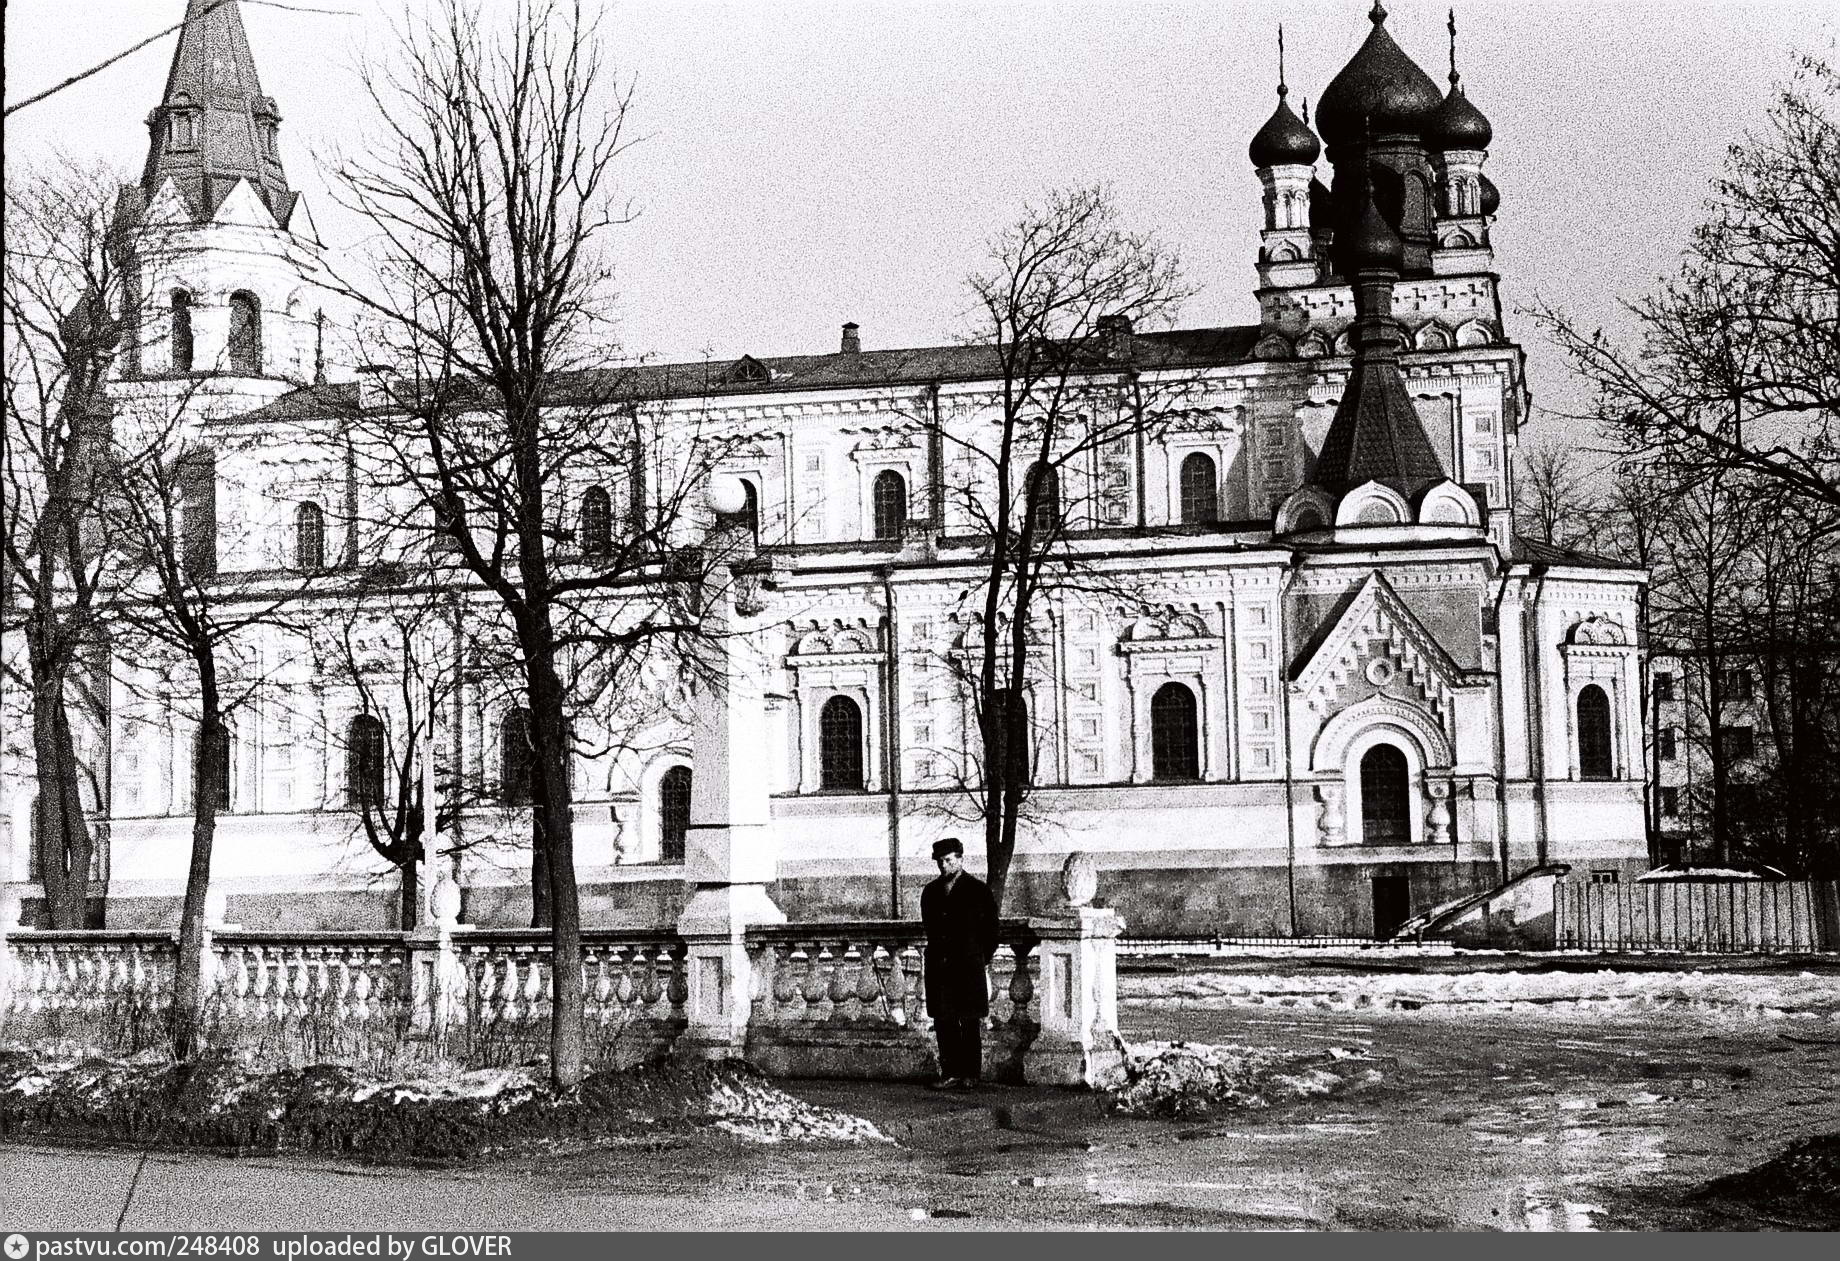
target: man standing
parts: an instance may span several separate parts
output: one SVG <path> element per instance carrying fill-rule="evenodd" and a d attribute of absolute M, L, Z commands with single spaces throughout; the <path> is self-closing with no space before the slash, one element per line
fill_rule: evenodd
<path fill-rule="evenodd" d="M 998 945 L 997 909 L 987 885 L 963 870 L 963 845 L 957 838 L 945 838 L 934 843 L 932 853 L 941 875 L 922 890 L 921 911 L 926 940 L 924 960 L 927 1012 L 935 1023 L 941 1073 L 936 1089 L 974 1089 L 982 1072 L 981 1022 L 988 1010 L 987 967 Z"/>

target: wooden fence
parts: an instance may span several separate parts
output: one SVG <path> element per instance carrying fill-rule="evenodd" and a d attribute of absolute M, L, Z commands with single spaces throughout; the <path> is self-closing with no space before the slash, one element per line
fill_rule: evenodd
<path fill-rule="evenodd" d="M 1561 949 L 1650 950 L 1720 953 L 1755 952 L 1807 952 L 1840 950 L 1840 883 L 1829 881 L 1654 882 L 1600 883 L 1563 879 L 1558 882 L 1556 944 Z"/>

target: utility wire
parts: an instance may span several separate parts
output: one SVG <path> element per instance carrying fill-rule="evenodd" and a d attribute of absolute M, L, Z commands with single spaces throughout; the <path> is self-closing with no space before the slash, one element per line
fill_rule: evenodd
<path fill-rule="evenodd" d="M 0 117 L 9 116 L 16 111 L 46 99 L 60 91 L 94 75 L 170 34 L 182 29 L 191 18 L 189 14 L 182 22 L 164 29 L 117 54 L 33 96 L 6 106 Z M 357 16 L 353 11 L 318 8 L 282 3 L 278 0 L 246 0 L 246 2 L 296 12 L 346 16 Z M 200 16 L 207 15 L 231 0 L 215 0 Z"/>

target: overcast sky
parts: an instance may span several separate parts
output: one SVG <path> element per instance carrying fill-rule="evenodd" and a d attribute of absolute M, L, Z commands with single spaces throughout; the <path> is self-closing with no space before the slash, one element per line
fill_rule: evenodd
<path fill-rule="evenodd" d="M 1199 293 L 1183 314 L 1188 326 L 1250 323 L 1260 192 L 1244 150 L 1274 104 L 1276 25 L 1285 22 L 1292 99 L 1314 98 L 1367 35 L 1369 0 L 909 3 L 614 1 L 604 28 L 613 64 L 637 78 L 636 126 L 648 138 L 625 158 L 627 187 L 642 214 L 618 235 L 625 349 L 670 359 L 833 350 L 842 321 L 859 321 L 865 348 L 942 343 L 962 326 L 963 278 L 1022 202 L 1053 186 L 1108 180 L 1133 225 L 1156 228 L 1178 250 Z M 1458 3 L 1459 70 L 1496 134 L 1487 169 L 1503 193 L 1494 241 L 1509 306 L 1539 294 L 1596 323 L 1615 320 L 1615 301 L 1672 268 L 1728 142 L 1760 121 L 1773 84 L 1789 77 L 1795 50 L 1832 50 L 1836 31 L 1831 0 L 1756 0 L 1752 3 L 1550 3 Z M 354 226 L 335 212 L 314 159 L 353 125 L 364 102 L 351 73 L 359 49 L 382 47 L 403 0 L 286 0 L 294 5 L 351 11 L 331 16 L 245 2 L 243 11 L 262 82 L 284 114 L 281 147 L 291 183 L 307 193 L 329 246 L 350 245 Z M 56 147 L 137 173 L 145 155 L 144 115 L 158 101 L 175 37 L 169 37 L 6 122 L 8 165 Z M 19 100 L 178 21 L 184 0 L 7 0 L 5 100 Z M 1389 30 L 1441 87 L 1446 71 L 1445 0 L 1393 0 Z M 1563 364 L 1528 321 L 1510 316 L 1510 330 L 1529 350 L 1536 402 L 1559 408 L 1581 402 Z"/>

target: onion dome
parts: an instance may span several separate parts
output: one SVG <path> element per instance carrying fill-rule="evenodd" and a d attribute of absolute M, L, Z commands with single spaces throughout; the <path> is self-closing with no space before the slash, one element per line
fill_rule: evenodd
<path fill-rule="evenodd" d="M 1287 87 L 1278 87 L 1279 102 L 1274 112 L 1252 139 L 1248 152 L 1254 166 L 1261 168 L 1283 165 L 1313 165 L 1321 153 L 1321 144 L 1314 132 L 1299 118 L 1286 101 Z"/>
<path fill-rule="evenodd" d="M 1359 208 L 1346 232 L 1338 235 L 1337 244 L 1341 263 L 1348 274 L 1355 275 L 1364 271 L 1384 271 L 1399 272 L 1404 267 L 1404 243 L 1383 215 L 1369 185 L 1359 200 Z"/>
<path fill-rule="evenodd" d="M 1427 118 L 1425 136 L 1428 147 L 1439 152 L 1455 150 L 1485 150 L 1492 139 L 1492 129 L 1486 117 L 1467 99 L 1456 64 L 1456 22 L 1453 8 L 1449 16 L 1450 53 L 1449 90 L 1440 105 Z"/>
<path fill-rule="evenodd" d="M 1484 173 L 1480 178 L 1480 211 L 1485 216 L 1493 216 L 1497 212 L 1500 202 L 1499 190 L 1492 180 Z"/>
<path fill-rule="evenodd" d="M 1385 28 L 1386 10 L 1376 1 L 1369 15 L 1374 27 L 1360 49 L 1330 82 L 1317 104 L 1317 126 L 1324 140 L 1331 146 L 1362 143 L 1369 135 L 1420 134 L 1427 116 L 1443 102 L 1433 80 L 1397 45 Z"/>
<path fill-rule="evenodd" d="M 1459 86 L 1454 83 L 1443 101 L 1427 118 L 1424 135 L 1429 148 L 1441 152 L 1456 150 L 1486 150 L 1492 138 L 1492 127 L 1484 115 L 1472 104 Z"/>

